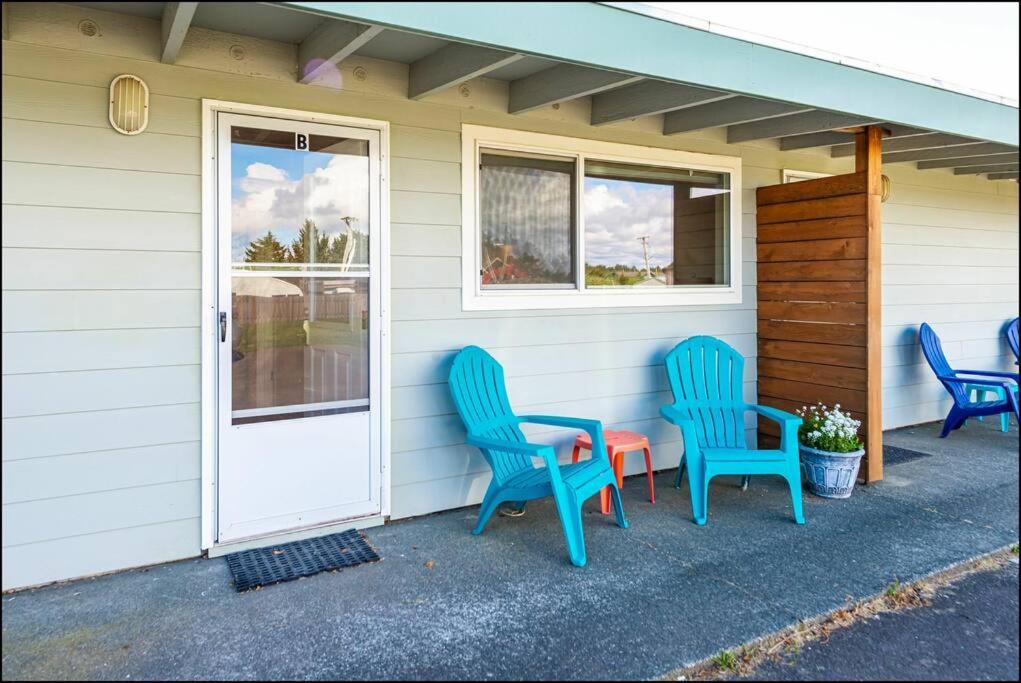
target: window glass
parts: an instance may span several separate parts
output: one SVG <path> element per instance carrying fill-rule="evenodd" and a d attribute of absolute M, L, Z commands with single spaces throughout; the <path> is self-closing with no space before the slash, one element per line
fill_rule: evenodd
<path fill-rule="evenodd" d="M 585 221 L 584 250 L 585 286 L 590 289 L 616 287 L 666 287 L 692 285 L 729 285 L 729 174 L 665 167 L 646 166 L 588 160 L 585 164 L 584 193 L 582 204 Z"/>
<path fill-rule="evenodd" d="M 482 289 L 525 287 L 530 288 L 575 288 L 575 160 L 565 158 L 482 150 L 479 176 L 480 280 Z"/>

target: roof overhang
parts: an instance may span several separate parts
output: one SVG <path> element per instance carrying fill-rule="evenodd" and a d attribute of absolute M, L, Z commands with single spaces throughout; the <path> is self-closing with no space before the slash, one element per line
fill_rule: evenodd
<path fill-rule="evenodd" d="M 698 29 L 596 3 L 507 2 L 503 3 L 416 2 L 281 2 L 286 6 L 325 16 L 402 30 L 585 66 L 749 96 L 791 103 L 856 116 L 865 121 L 881 121 L 1014 146 L 1018 146 L 1019 108 L 944 89 Z"/>

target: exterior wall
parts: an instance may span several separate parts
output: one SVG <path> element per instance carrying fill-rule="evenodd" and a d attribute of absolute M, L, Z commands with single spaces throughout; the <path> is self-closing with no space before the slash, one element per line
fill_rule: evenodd
<path fill-rule="evenodd" d="M 341 90 L 295 84 L 295 46 L 193 28 L 174 67 L 158 63 L 159 22 L 41 2 L 10 5 L 10 40 L 3 41 L 3 588 L 9 588 L 197 555 L 200 551 L 199 500 L 200 99 L 204 97 L 391 121 L 392 495 L 394 518 L 478 503 L 489 477 L 480 455 L 466 447 L 443 381 L 454 350 L 470 342 L 490 348 L 506 367 L 512 399 L 519 410 L 599 417 L 609 426 L 648 432 L 658 468 L 676 465 L 680 436 L 658 419 L 658 406 L 669 399 L 660 359 L 678 340 L 695 333 L 719 335 L 746 355 L 746 397 L 755 397 L 755 187 L 779 182 L 782 167 L 836 173 L 848 171 L 852 162 L 818 153 L 779 153 L 774 142 L 727 146 L 720 130 L 663 138 L 660 116 L 598 128 L 588 127 L 588 102 L 577 101 L 519 116 L 506 115 L 507 84 L 487 79 L 472 80 L 467 98 L 457 88 L 418 102 L 406 100 L 408 66 L 357 57 L 343 63 Z M 744 162 L 743 303 L 733 306 L 464 313 L 460 304 L 460 127 L 463 122 L 742 157 Z M 972 244 L 968 251 L 889 244 L 890 284 L 923 277 L 912 259 L 963 259 L 953 277 L 1014 285 L 970 288 L 973 314 L 1001 320 L 1018 307 L 1016 185 L 897 169 L 885 219 L 900 226 L 887 232 L 912 245 Z M 152 92 L 150 129 L 137 137 L 115 134 L 106 120 L 107 85 L 120 73 L 136 73 Z M 897 315 L 910 317 L 913 303 L 937 304 L 933 288 L 899 285 L 888 303 L 891 347 L 910 352 L 893 326 Z M 889 368 L 905 377 L 920 406 L 929 394 L 910 362 Z M 101 24 L 101 36 L 85 39 L 75 27 L 86 16 Z M 963 344 L 979 357 L 996 355 L 992 334 L 981 343 Z M 1014 268 L 982 269 L 977 264 L 1005 258 L 1011 248 Z M 965 322 L 961 307 L 936 307 L 947 322 Z M 233 60 L 229 46 L 244 46 L 246 59 Z"/>
<path fill-rule="evenodd" d="M 1003 334 L 1006 321 L 1018 315 L 1019 304 L 1018 199 L 1016 182 L 955 177 L 950 170 L 920 173 L 892 165 L 883 170 L 892 180 L 891 198 L 883 207 L 883 424 L 885 429 L 943 419 L 952 402 L 927 365 L 918 345 L 918 326 L 923 322 L 931 323 L 942 339 L 949 360 L 959 367 L 1017 371 Z"/>

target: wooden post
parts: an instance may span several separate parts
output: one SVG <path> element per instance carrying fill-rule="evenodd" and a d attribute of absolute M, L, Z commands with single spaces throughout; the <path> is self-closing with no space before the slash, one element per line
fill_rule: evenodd
<path fill-rule="evenodd" d="M 866 176 L 866 234 L 867 242 L 866 261 L 867 351 L 866 396 L 867 404 L 865 432 L 866 458 L 859 476 L 868 484 L 883 479 L 882 388 L 881 384 L 882 370 L 881 342 L 882 320 L 882 288 L 881 269 L 882 241 L 881 218 L 882 186 L 882 129 L 876 126 L 869 126 L 855 134 L 855 160 L 856 172 L 864 172 Z"/>

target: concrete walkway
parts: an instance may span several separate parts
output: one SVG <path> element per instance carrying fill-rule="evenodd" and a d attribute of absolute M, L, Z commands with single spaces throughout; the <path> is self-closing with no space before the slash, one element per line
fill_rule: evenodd
<path fill-rule="evenodd" d="M 659 475 L 657 504 L 648 504 L 640 479 L 625 482 L 625 504 L 632 526 L 623 532 L 597 512 L 598 498 L 590 500 L 585 520 L 589 565 L 581 570 L 568 565 L 558 522 L 549 503 L 532 504 L 524 518 L 496 518 L 481 538 L 469 535 L 478 509 L 468 508 L 370 530 L 369 536 L 385 561 L 241 594 L 233 592 L 225 560 L 195 560 L 3 596 L 3 678 L 214 678 L 613 679 L 654 677 L 842 605 L 846 599 L 875 595 L 896 578 L 904 582 L 1018 541 L 1018 433 L 1000 434 L 988 423 L 976 423 L 940 442 L 935 424 L 890 433 L 887 443 L 933 454 L 889 465 L 884 484 L 859 488 L 848 502 L 806 497 L 806 527 L 792 524 L 788 497 L 781 483 L 757 478 L 744 494 L 726 477 L 712 484 L 709 525 L 700 529 L 691 523 L 688 493 L 671 489 L 672 471 Z"/>
<path fill-rule="evenodd" d="M 826 641 L 808 644 L 801 652 L 761 666 L 748 676 L 749 680 L 941 680 L 982 680 L 1017 681 L 1019 676 L 1018 566 L 1016 558 L 1001 569 L 970 574 L 939 590 L 928 607 L 878 615 L 875 619 L 834 632 Z"/>

